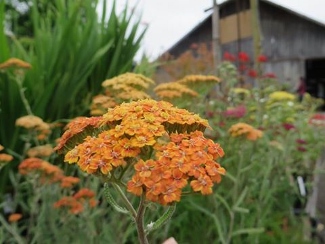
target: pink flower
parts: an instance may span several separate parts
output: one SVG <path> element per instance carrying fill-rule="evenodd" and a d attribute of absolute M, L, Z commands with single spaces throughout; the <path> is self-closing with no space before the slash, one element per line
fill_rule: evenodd
<path fill-rule="evenodd" d="M 236 106 L 238 107 L 228 109 L 225 111 L 223 113 L 224 116 L 230 118 L 241 118 L 246 115 L 246 107 L 241 105 L 240 106 Z"/>

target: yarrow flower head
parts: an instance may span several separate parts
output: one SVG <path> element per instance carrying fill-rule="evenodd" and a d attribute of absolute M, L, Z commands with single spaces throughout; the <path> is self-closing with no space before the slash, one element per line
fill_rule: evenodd
<path fill-rule="evenodd" d="M 66 196 L 61 198 L 61 199 L 54 203 L 54 208 L 62 208 L 66 209 L 71 213 L 76 215 L 84 211 L 85 207 L 89 206 L 88 207 L 92 208 L 96 206 L 97 202 L 95 198 L 95 193 L 91 190 L 87 188 L 83 188 L 71 196 Z"/>
<path fill-rule="evenodd" d="M 29 149 L 27 152 L 28 157 L 48 157 L 54 152 L 53 148 L 50 144 L 46 144 L 46 145 L 37 146 Z"/>
<path fill-rule="evenodd" d="M 238 137 L 242 136 L 249 140 L 255 141 L 256 140 L 262 137 L 263 133 L 261 130 L 256 129 L 253 127 L 245 123 L 238 123 L 236 124 L 231 126 L 228 132 L 229 132 L 232 137 Z"/>
<path fill-rule="evenodd" d="M 40 140 L 45 139 L 51 133 L 51 129 L 50 124 L 49 124 L 45 122 L 40 118 L 36 116 L 32 115 L 27 115 L 22 117 L 21 117 L 16 120 L 16 126 L 26 128 L 24 129 L 35 131 L 37 134 L 37 138 Z"/>
<path fill-rule="evenodd" d="M 163 83 L 155 87 L 154 91 L 157 96 L 162 99 L 168 99 L 179 98 L 185 96 L 189 96 L 194 97 L 198 96 L 198 93 L 184 85 L 176 82 L 170 82 L 168 83 Z"/>
<path fill-rule="evenodd" d="M 272 93 L 269 96 L 269 98 L 270 102 L 285 101 L 291 101 L 295 100 L 295 95 L 284 91 L 276 91 Z"/>
<path fill-rule="evenodd" d="M 24 175 L 35 174 L 39 175 L 40 177 L 40 181 L 43 183 L 47 183 L 47 182 L 51 183 L 60 181 L 60 180 L 63 176 L 63 171 L 58 167 L 46 161 L 39 158 L 27 158 L 21 162 L 18 168 L 20 174 Z"/>
<path fill-rule="evenodd" d="M 0 153 L 0 169 L 6 164 L 12 161 L 13 160 L 13 156 L 9 154 L 5 153 Z M 4 150 L 4 148 L 0 143 L 0 151 Z"/>
<path fill-rule="evenodd" d="M 18 213 L 14 213 L 10 215 L 9 215 L 8 220 L 11 224 L 12 223 L 19 221 L 22 217 L 22 214 Z"/>
<path fill-rule="evenodd" d="M 32 66 L 28 63 L 17 58 L 11 58 L 6 61 L 2 63 L 0 63 L 0 70 L 3 69 L 7 69 L 13 67 L 25 69 L 30 69 L 31 67 Z"/>
<path fill-rule="evenodd" d="M 132 173 L 126 183 L 128 191 L 139 196 L 144 194 L 147 200 L 165 205 L 174 202 L 180 201 L 183 189 L 190 186 L 192 191 L 204 194 L 211 194 L 213 185 L 221 181 L 221 175 L 225 175 L 225 169 L 215 161 L 224 156 L 224 152 L 220 145 L 204 137 L 203 132 L 206 128 L 210 128 L 207 121 L 184 109 L 180 109 L 167 102 L 147 99 L 122 104 L 110 110 L 101 117 L 96 118 L 96 123 L 88 124 L 76 132 L 76 124 L 68 126 L 68 130 L 63 135 L 56 149 L 60 152 L 65 154 L 65 161 L 71 164 L 77 164 L 82 171 L 99 176 L 106 181 L 115 181 L 128 174 L 123 174 L 129 169 Z M 85 133 L 88 125 L 92 127 L 92 131 Z"/>

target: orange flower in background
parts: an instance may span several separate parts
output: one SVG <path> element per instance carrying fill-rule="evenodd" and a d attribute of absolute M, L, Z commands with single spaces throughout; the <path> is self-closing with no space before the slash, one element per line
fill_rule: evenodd
<path fill-rule="evenodd" d="M 74 214 L 78 214 L 81 213 L 84 209 L 83 204 L 74 198 L 72 197 L 64 197 L 62 198 L 53 204 L 54 208 L 64 208 L 68 209 L 70 213 Z"/>
<path fill-rule="evenodd" d="M 45 140 L 51 132 L 51 128 L 50 124 L 46 123 L 40 118 L 36 116 L 32 115 L 27 115 L 22 117 L 21 117 L 16 120 L 16 126 L 21 127 L 22 127 L 28 130 L 32 130 L 37 132 L 37 139 L 40 140 Z"/>
<path fill-rule="evenodd" d="M 93 198 L 95 195 L 94 191 L 91 190 L 87 188 L 83 188 L 81 189 L 76 193 L 72 196 L 76 199 L 80 199 L 84 198 L 85 199 L 89 198 Z"/>
<path fill-rule="evenodd" d="M 37 146 L 29 149 L 27 152 L 28 157 L 49 157 L 54 151 L 52 146 L 48 144 L 47 145 Z"/>
<path fill-rule="evenodd" d="M 62 179 L 63 175 L 63 171 L 58 167 L 48 162 L 38 158 L 28 158 L 24 160 L 23 160 L 18 167 L 19 173 L 23 175 L 34 174 L 39 174 L 40 178 L 41 183 L 45 183 L 50 182 L 48 183 L 56 182 Z"/>
<path fill-rule="evenodd" d="M 48 129 L 51 127 L 49 125 L 45 123 L 42 119 L 36 116 L 32 115 L 28 115 L 21 117 L 16 120 L 16 126 L 23 127 L 27 129 L 41 129 L 39 130 Z"/>
<path fill-rule="evenodd" d="M 0 63 L 0 70 L 3 69 L 5 69 L 13 67 L 26 69 L 30 69 L 32 66 L 28 63 L 17 58 L 11 58 L 6 61 L 2 63 Z"/>
<path fill-rule="evenodd" d="M 101 117 L 82 119 L 77 123 L 70 124 L 67 130 L 63 135 L 56 149 L 61 153 L 66 151 L 65 162 L 74 163 L 83 171 L 100 177 L 106 181 L 116 177 L 127 169 L 132 170 L 133 174 L 124 174 L 128 177 L 126 184 L 127 191 L 138 196 L 144 194 L 147 200 L 153 201 L 164 205 L 181 200 L 182 191 L 186 186 L 191 186 L 192 190 L 205 194 L 211 194 L 214 183 L 219 183 L 226 171 L 216 160 L 224 156 L 224 152 L 221 146 L 210 139 L 204 137 L 203 131 L 210 127 L 207 121 L 184 109 L 180 109 L 165 101 L 156 101 L 147 99 L 128 103 L 124 103 L 110 110 Z M 79 193 L 74 195 L 75 199 L 80 193 Z"/>
<path fill-rule="evenodd" d="M 95 207 L 97 204 L 94 191 L 91 190 L 87 188 L 82 188 L 72 196 L 66 196 L 61 198 L 61 199 L 54 203 L 54 208 L 64 208 L 68 209 L 70 213 L 74 214 L 78 214 L 85 210 L 85 209 L 88 205 L 91 208 Z"/>
<path fill-rule="evenodd" d="M 9 162 L 13 160 L 13 156 L 5 153 L 0 153 L 0 164 L 4 164 Z"/>
<path fill-rule="evenodd" d="M 261 130 L 256 129 L 253 127 L 245 123 L 238 123 L 236 124 L 231 126 L 231 128 L 227 131 L 232 135 L 230 136 L 235 137 L 244 136 L 246 139 L 254 141 L 262 137 L 263 133 Z"/>
<path fill-rule="evenodd" d="M 65 176 L 61 178 L 60 181 L 61 182 L 60 185 L 62 188 L 70 188 L 74 186 L 76 184 L 80 182 L 80 179 L 76 177 L 69 176 Z"/>
<path fill-rule="evenodd" d="M 9 215 L 8 220 L 10 223 L 16 222 L 20 220 L 22 218 L 22 214 L 16 213 L 12 213 L 14 214 Z"/>

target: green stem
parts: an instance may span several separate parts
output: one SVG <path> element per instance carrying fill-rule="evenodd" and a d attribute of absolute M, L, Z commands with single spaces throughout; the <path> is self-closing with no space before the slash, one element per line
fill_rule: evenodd
<path fill-rule="evenodd" d="M 24 91 L 25 93 L 25 89 L 22 85 L 23 81 L 23 77 L 22 76 L 18 76 L 18 78 L 16 75 L 15 79 L 19 89 L 19 92 L 21 99 L 28 114 L 29 115 L 33 115 L 33 113 L 28 101 L 26 97 Z"/>
<path fill-rule="evenodd" d="M 20 95 L 25 108 L 28 114 L 29 115 L 33 115 L 31 108 L 26 97 L 24 93 L 25 89 L 25 88 L 20 87 L 19 90 Z"/>
<path fill-rule="evenodd" d="M 114 198 L 111 195 L 109 191 L 109 188 L 108 183 L 104 183 L 104 192 L 106 199 L 114 209 L 118 212 L 126 214 L 127 214 L 131 213 L 126 209 L 118 205 Z"/>
<path fill-rule="evenodd" d="M 137 213 L 128 199 L 125 195 L 121 188 L 120 188 L 118 184 L 113 182 L 112 184 L 115 189 L 121 197 L 123 202 L 133 218 L 136 219 L 137 217 Z"/>
<path fill-rule="evenodd" d="M 19 233 L 16 228 L 18 226 L 14 225 L 11 225 L 7 224 L 6 220 L 0 215 L 0 221 L 2 225 L 10 234 L 14 237 L 17 244 L 23 244 L 25 243 L 21 236 L 20 237 Z"/>
<path fill-rule="evenodd" d="M 141 244 L 149 244 L 145 231 L 144 224 L 144 216 L 146 208 L 145 201 L 145 197 L 144 193 L 141 197 L 140 201 L 136 218 L 136 223 L 138 235 L 138 239 L 140 243 Z"/>
<path fill-rule="evenodd" d="M 170 220 L 172 216 L 175 211 L 176 207 L 176 204 L 172 204 L 174 205 L 169 206 L 167 210 L 159 219 L 154 222 L 147 225 L 146 233 L 149 234 L 150 232 L 159 228 L 165 224 Z"/>

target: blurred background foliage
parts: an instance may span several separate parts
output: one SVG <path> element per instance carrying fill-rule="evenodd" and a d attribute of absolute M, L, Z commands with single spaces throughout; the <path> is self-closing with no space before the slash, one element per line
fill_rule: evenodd
<path fill-rule="evenodd" d="M 100 13 L 98 13 L 98 1 L 89 0 L 81 1 L 66 1 L 58 0 L 50 1 L 35 0 L 31 1 L 0 1 L 0 8 L 0 41 L 0 63 L 12 57 L 19 58 L 31 64 L 33 68 L 25 72 L 23 81 L 24 93 L 29 103 L 34 115 L 41 117 L 47 122 L 58 122 L 63 119 L 68 119 L 89 114 L 89 107 L 92 97 L 101 90 L 101 83 L 106 79 L 133 70 L 135 66 L 135 55 L 139 49 L 142 38 L 146 31 L 146 27 L 141 26 L 139 18 L 135 16 L 132 10 L 127 7 L 120 13 L 116 12 L 115 3 L 110 10 L 104 2 Z M 19 139 L 20 130 L 15 127 L 16 119 L 27 114 L 20 97 L 19 87 L 15 81 L 13 70 L 6 72 L 0 72 L 0 141 L 2 145 L 19 154 L 23 151 L 22 145 Z M 8 177 L 0 176 L 2 182 Z"/>

